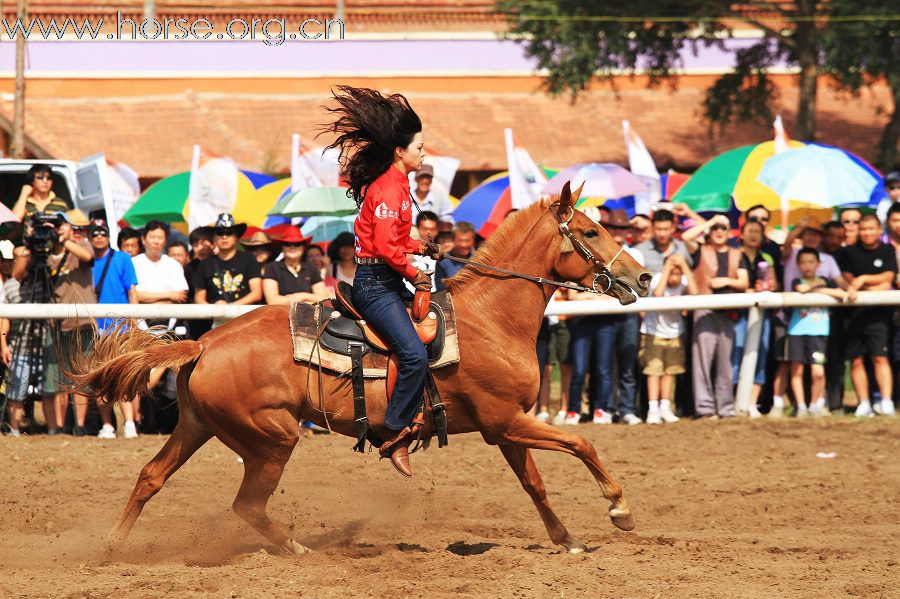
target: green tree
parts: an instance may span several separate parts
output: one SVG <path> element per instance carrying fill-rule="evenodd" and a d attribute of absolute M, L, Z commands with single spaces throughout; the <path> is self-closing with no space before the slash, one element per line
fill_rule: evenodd
<path fill-rule="evenodd" d="M 757 44 L 737 52 L 735 69 L 715 82 L 708 91 L 704 104 L 707 119 L 721 126 L 736 120 L 770 119 L 772 102 L 777 98 L 776 89 L 767 72 L 770 67 L 783 61 L 799 67 L 799 101 L 797 109 L 797 135 L 805 140 L 815 137 L 815 115 L 822 8 L 815 0 L 798 0 L 792 3 L 771 3 L 764 0 L 744 0 L 738 12 L 731 4 L 701 0 L 676 0 L 665 4 L 643 0 L 624 3 L 614 3 L 601 0 L 543 0 L 523 2 L 498 0 L 498 9 L 509 17 L 510 28 L 509 37 L 517 38 L 525 45 L 527 55 L 537 59 L 539 67 L 548 71 L 546 87 L 551 93 L 569 92 L 574 96 L 586 90 L 593 75 L 607 81 L 618 72 L 634 73 L 639 67 L 649 73 L 651 85 L 673 77 L 685 49 L 696 43 L 716 43 L 727 30 L 726 24 L 740 18 L 758 29 L 765 35 Z"/>
<path fill-rule="evenodd" d="M 824 70 L 833 76 L 841 86 L 857 94 L 864 87 L 880 81 L 886 82 L 890 89 L 893 104 L 890 118 L 877 145 L 877 165 L 884 170 L 890 170 L 897 162 L 897 146 L 900 139 L 900 21 L 896 20 L 897 7 L 888 2 L 869 0 L 830 0 L 829 9 L 832 19 L 823 36 L 824 58 Z M 857 19 L 858 15 L 865 15 L 867 19 Z"/>

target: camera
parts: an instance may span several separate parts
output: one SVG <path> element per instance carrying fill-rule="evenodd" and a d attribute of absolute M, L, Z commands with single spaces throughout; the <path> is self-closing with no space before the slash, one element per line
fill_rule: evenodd
<path fill-rule="evenodd" d="M 37 213 L 32 216 L 30 221 L 31 231 L 24 239 L 25 246 L 31 251 L 36 254 L 49 254 L 53 247 L 58 243 L 59 239 L 57 229 L 65 220 L 57 214 L 47 214 Z"/>

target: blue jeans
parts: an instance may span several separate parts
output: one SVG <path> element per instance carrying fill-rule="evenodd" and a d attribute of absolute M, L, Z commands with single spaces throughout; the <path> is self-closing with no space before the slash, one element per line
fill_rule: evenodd
<path fill-rule="evenodd" d="M 768 311 L 762 311 L 762 327 L 754 380 L 755 384 L 763 385 L 766 381 L 766 370 L 771 328 Z M 748 314 L 746 310 L 740 312 L 740 318 L 734 323 L 735 339 L 732 354 L 733 382 L 738 382 L 740 366 L 743 356 L 746 343 L 746 338 Z"/>
<path fill-rule="evenodd" d="M 637 388 L 636 369 L 639 344 L 639 336 L 640 320 L 638 314 L 627 314 L 629 315 L 611 317 L 616 335 L 613 340 L 614 347 L 609 353 L 611 357 L 615 351 L 618 380 L 618 411 L 619 416 L 636 413 L 636 392 Z M 607 368 L 611 369 L 612 364 L 610 359 Z"/>
<path fill-rule="evenodd" d="M 393 431 L 400 431 L 411 424 L 423 395 L 424 380 L 428 369 L 428 359 L 425 347 L 417 335 L 404 303 L 404 299 L 411 299 L 411 295 L 405 287 L 403 277 L 387 265 L 358 265 L 354 280 L 353 291 L 353 302 L 367 322 L 397 354 L 401 362 L 393 394 L 389 401 L 384 425 Z"/>
<path fill-rule="evenodd" d="M 573 369 L 568 408 L 568 412 L 580 412 L 585 377 L 590 367 L 591 381 L 589 388 L 589 402 L 592 410 L 599 409 L 607 410 L 612 388 L 611 368 L 603 366 L 611 364 L 611 353 L 615 338 L 615 328 L 608 326 L 608 318 L 597 316 L 585 316 L 569 321 L 571 337 L 570 355 Z"/>

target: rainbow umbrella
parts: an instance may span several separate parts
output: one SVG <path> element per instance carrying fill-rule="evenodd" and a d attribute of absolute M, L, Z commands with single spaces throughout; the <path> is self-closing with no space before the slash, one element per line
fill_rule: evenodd
<path fill-rule="evenodd" d="M 782 219 L 781 200 L 777 193 L 757 180 L 765 162 L 776 154 L 774 141 L 768 141 L 759 144 L 740 147 L 721 154 L 703 165 L 694 174 L 678 191 L 671 201 L 682 202 L 699 212 L 730 212 L 733 203 L 739 211 L 744 211 L 755 205 L 763 205 L 773 213 L 773 224 L 787 222 L 794 223 L 803 215 L 815 216 L 821 220 L 829 220 L 833 211 L 813 204 L 791 200 L 789 204 L 788 219 Z M 841 150 L 855 163 L 863 167 L 879 181 L 883 181 L 880 174 L 872 166 L 851 153 Z M 885 195 L 879 184 L 869 198 L 868 205 L 876 204 Z M 790 148 L 801 148 L 808 145 L 791 139 Z M 831 147 L 823 144 L 809 144 L 814 146 Z"/>
<path fill-rule="evenodd" d="M 183 172 L 160 180 L 149 187 L 125 214 L 123 218 L 129 225 L 139 227 L 144 225 L 151 220 L 158 220 L 171 223 L 186 222 L 186 215 L 190 185 L 190 172 Z M 237 197 L 232 212 L 236 221 L 255 226 L 263 226 L 265 219 L 265 214 L 274 201 L 266 205 L 267 198 L 275 193 L 276 187 L 264 192 L 262 199 L 257 193 L 272 183 L 290 185 L 290 179 L 277 181 L 272 177 L 264 174 L 241 170 L 238 174 Z"/>

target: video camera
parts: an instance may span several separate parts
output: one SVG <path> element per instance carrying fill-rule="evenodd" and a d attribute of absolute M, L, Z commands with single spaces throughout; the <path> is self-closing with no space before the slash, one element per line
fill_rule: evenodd
<path fill-rule="evenodd" d="M 34 253 L 44 255 L 49 254 L 52 249 L 59 241 L 59 236 L 57 230 L 62 224 L 66 222 L 64 217 L 60 213 L 51 214 L 35 213 L 30 220 L 31 231 L 24 239 L 25 246 Z"/>

